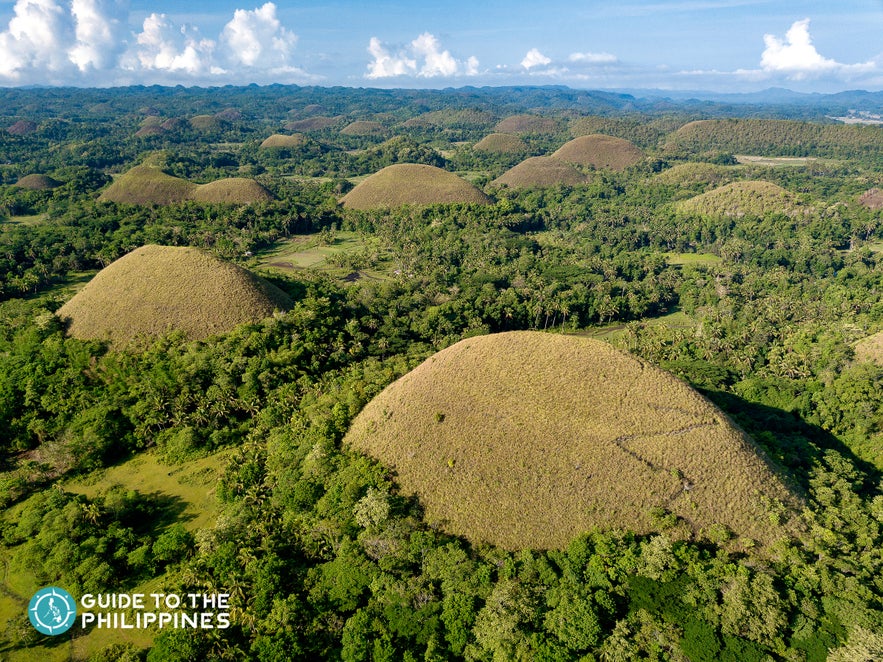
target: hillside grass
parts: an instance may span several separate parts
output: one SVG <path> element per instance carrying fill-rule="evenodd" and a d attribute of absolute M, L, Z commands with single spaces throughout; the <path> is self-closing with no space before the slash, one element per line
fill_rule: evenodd
<path fill-rule="evenodd" d="M 521 154 L 527 152 L 528 148 L 524 141 L 516 135 L 501 133 L 493 133 L 486 136 L 472 146 L 474 151 L 485 152 L 495 154 Z"/>
<path fill-rule="evenodd" d="M 51 190 L 61 185 L 62 183 L 44 174 L 30 174 L 21 178 L 16 182 L 15 186 L 29 190 Z"/>
<path fill-rule="evenodd" d="M 252 179 L 235 177 L 218 180 L 202 185 L 198 185 L 190 198 L 195 201 L 204 203 L 243 204 L 251 204 L 273 200 L 273 196 L 260 184 Z"/>
<path fill-rule="evenodd" d="M 341 134 L 355 136 L 370 136 L 383 134 L 386 131 L 383 125 L 379 122 L 363 120 L 357 120 L 344 127 L 340 132 Z"/>
<path fill-rule="evenodd" d="M 116 177 L 109 187 L 100 195 L 99 200 L 136 205 L 166 205 L 175 204 L 190 200 L 203 203 L 252 204 L 272 200 L 273 196 L 261 185 L 253 179 L 235 177 L 222 179 L 200 185 L 166 174 L 159 166 L 142 164 Z"/>
<path fill-rule="evenodd" d="M 667 185 L 684 186 L 706 185 L 717 186 L 727 183 L 733 179 L 739 171 L 738 167 L 718 165 L 707 163 L 688 162 L 679 164 L 665 170 L 654 176 L 650 181 Z"/>
<path fill-rule="evenodd" d="M 305 134 L 296 133 L 290 135 L 278 134 L 274 134 L 268 137 L 261 143 L 259 147 L 264 149 L 273 148 L 298 148 L 306 145 L 311 141 Z"/>
<path fill-rule="evenodd" d="M 369 209 L 398 207 L 405 205 L 424 205 L 456 203 L 490 204 L 490 198 L 474 186 L 455 174 L 433 166 L 414 164 L 396 164 L 387 167 L 368 177 L 361 182 L 340 200 L 345 208 L 368 210 Z"/>
<path fill-rule="evenodd" d="M 515 188 L 551 187 L 558 185 L 566 185 L 573 186 L 587 183 L 588 177 L 571 164 L 552 157 L 530 157 L 511 168 L 493 181 L 494 185 Z"/>
<path fill-rule="evenodd" d="M 682 519 L 681 525 L 699 537 L 720 524 L 742 537 L 768 544 L 787 534 L 787 528 L 770 523 L 767 500 L 794 505 L 798 503 L 766 464 L 753 442 L 702 396 L 672 375 L 595 339 L 534 332 L 513 332 L 467 339 L 441 351 L 383 391 L 356 417 L 344 443 L 372 456 L 392 470 L 403 495 L 418 495 L 427 521 L 476 542 L 489 542 L 508 549 L 560 547 L 586 530 L 619 528 L 645 533 L 661 529 L 660 514 L 671 512 Z"/>
<path fill-rule="evenodd" d="M 855 356 L 857 360 L 871 362 L 883 366 L 883 330 L 877 333 L 863 339 L 858 342 L 855 347 Z"/>
<path fill-rule="evenodd" d="M 616 171 L 624 170 L 644 160 L 644 153 L 639 148 L 629 141 L 621 138 L 600 134 L 593 134 L 575 138 L 562 146 L 551 155 L 555 158 L 578 165 L 589 166 L 600 169 L 610 169 Z"/>
<path fill-rule="evenodd" d="M 689 199 L 677 203 L 675 207 L 680 213 L 707 216 L 719 216 L 736 217 L 753 216 L 760 217 L 769 213 L 781 213 L 790 216 L 796 216 L 810 211 L 809 207 L 802 205 L 795 195 L 779 186 L 770 182 L 759 180 L 749 180 L 730 183 Z"/>
<path fill-rule="evenodd" d="M 73 337 L 106 339 L 115 345 L 125 345 L 140 335 L 159 336 L 174 330 L 183 332 L 190 339 L 199 339 L 232 330 L 238 325 L 270 317 L 277 310 L 288 310 L 293 304 L 287 295 L 274 286 L 244 269 L 194 248 L 148 245 L 129 253 L 102 270 L 56 313 L 60 318 L 70 320 L 68 331 Z"/>

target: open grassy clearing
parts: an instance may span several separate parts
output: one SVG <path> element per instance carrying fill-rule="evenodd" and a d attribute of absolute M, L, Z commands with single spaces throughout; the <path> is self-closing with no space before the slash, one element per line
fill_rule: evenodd
<path fill-rule="evenodd" d="M 768 503 L 798 503 L 765 463 L 753 442 L 702 396 L 672 375 L 595 339 L 536 332 L 512 332 L 467 339 L 439 352 L 389 387 L 367 405 L 351 426 L 344 442 L 390 466 L 404 495 L 418 495 L 428 520 L 453 533 L 510 549 L 561 547 L 581 532 L 594 528 L 623 528 L 645 533 L 662 529 L 660 515 L 671 512 L 679 517 L 685 534 L 706 535 L 711 528 L 723 526 L 737 535 L 768 544 L 787 534 L 788 528 L 770 523 Z"/>
<path fill-rule="evenodd" d="M 12 225 L 35 226 L 45 222 L 49 215 L 43 214 L 12 216 L 0 220 L 0 226 L 5 225 Z"/>
<path fill-rule="evenodd" d="M 321 233 L 298 236 L 279 242 L 272 248 L 258 254 L 258 267 L 286 272 L 306 269 L 324 272 L 337 277 L 344 277 L 356 272 L 361 277 L 376 279 L 382 279 L 390 276 L 394 266 L 381 248 L 378 240 L 355 232 L 337 231 L 329 244 Z M 351 260 L 334 260 L 339 256 L 351 256 Z"/>
<path fill-rule="evenodd" d="M 809 164 L 818 162 L 820 159 L 809 157 L 772 157 L 753 155 L 733 155 L 738 163 L 746 165 L 757 165 L 774 167 L 781 166 L 804 166 Z"/>
<path fill-rule="evenodd" d="M 571 335 L 593 338 L 610 342 L 614 344 L 626 336 L 626 330 L 627 324 L 620 322 L 614 322 L 571 333 Z M 674 311 L 655 318 L 642 319 L 641 323 L 651 326 L 663 326 L 673 329 L 695 327 L 695 320 L 682 311 Z"/>
<path fill-rule="evenodd" d="M 668 252 L 663 254 L 670 265 L 707 265 L 718 264 L 722 261 L 719 256 L 708 253 L 684 253 Z"/>

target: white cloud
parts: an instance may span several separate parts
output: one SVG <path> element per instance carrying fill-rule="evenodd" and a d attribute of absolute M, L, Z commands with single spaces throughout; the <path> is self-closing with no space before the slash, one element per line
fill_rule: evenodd
<path fill-rule="evenodd" d="M 873 62 L 849 65 L 839 63 L 832 59 L 824 57 L 818 52 L 812 42 L 809 32 L 810 19 L 806 18 L 793 23 L 782 40 L 771 34 L 763 35 L 766 47 L 761 56 L 761 67 L 765 72 L 785 74 L 790 78 L 797 80 L 812 76 L 835 73 L 847 75 L 871 70 L 875 66 Z"/>
<path fill-rule="evenodd" d="M 220 37 L 220 44 L 224 50 L 224 55 L 233 66 L 258 67 L 268 69 L 291 69 L 290 58 L 296 44 L 297 36 L 285 28 L 276 16 L 276 6 L 269 2 L 252 11 L 237 9 L 232 20 L 225 25 Z"/>
<path fill-rule="evenodd" d="M 0 34 L 0 76 L 29 83 L 27 74 L 35 70 L 42 70 L 53 75 L 71 65 L 66 53 L 75 37 L 73 22 L 71 16 L 54 0 L 18 0 L 14 7 L 14 16 L 8 24 L 8 29 Z"/>
<path fill-rule="evenodd" d="M 530 69 L 539 66 L 544 66 L 549 65 L 552 61 L 551 59 L 544 55 L 536 48 L 533 48 L 527 52 L 520 65 L 526 69 Z"/>
<path fill-rule="evenodd" d="M 117 58 L 123 49 L 123 9 L 120 3 L 111 1 L 107 2 L 100 0 L 71 0 L 71 14 L 75 22 L 75 32 L 76 42 L 69 52 L 69 59 L 82 73 L 91 69 L 99 70 L 106 69 L 115 65 Z"/>
<path fill-rule="evenodd" d="M 573 52 L 568 58 L 571 63 L 592 65 L 611 64 L 618 63 L 618 58 L 614 55 L 605 52 L 601 53 L 595 53 L 587 52 L 583 53 L 579 52 Z"/>
<path fill-rule="evenodd" d="M 444 77 L 452 77 L 461 75 L 472 76 L 479 74 L 479 61 L 475 56 L 471 56 L 464 61 L 457 60 L 448 50 L 444 50 L 438 38 L 428 32 L 424 32 L 394 54 L 376 37 L 371 37 L 367 50 L 373 59 L 368 65 L 368 72 L 364 75 L 370 79 L 378 79 L 410 75 L 427 78 Z"/>
<path fill-rule="evenodd" d="M 187 25 L 177 26 L 164 14 L 153 13 L 144 20 L 141 33 L 137 35 L 135 52 L 137 64 L 144 70 L 155 70 L 171 72 L 182 72 L 190 75 L 212 73 L 212 58 L 215 47 L 215 41 L 200 38 L 197 29 Z"/>

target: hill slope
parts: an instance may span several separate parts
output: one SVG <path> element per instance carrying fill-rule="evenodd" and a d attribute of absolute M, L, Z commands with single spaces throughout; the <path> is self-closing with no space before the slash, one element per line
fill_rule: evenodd
<path fill-rule="evenodd" d="M 587 182 L 587 177 L 572 165 L 551 157 L 531 157 L 511 168 L 492 182 L 497 185 L 504 185 L 515 188 L 549 187 L 561 184 L 570 185 L 579 185 Z"/>
<path fill-rule="evenodd" d="M 551 156 L 562 160 L 580 165 L 591 166 L 601 169 L 623 170 L 641 161 L 644 157 L 644 153 L 632 143 L 625 139 L 599 134 L 580 136 L 566 143 Z"/>
<path fill-rule="evenodd" d="M 341 201 L 345 207 L 355 209 L 367 209 L 408 205 L 423 205 L 453 203 L 468 203 L 487 204 L 491 199 L 467 181 L 452 173 L 433 166 L 416 164 L 396 164 L 387 167 L 368 177 L 343 197 Z"/>
<path fill-rule="evenodd" d="M 783 213 L 790 216 L 798 215 L 802 210 L 795 196 L 785 189 L 775 184 L 760 180 L 749 180 L 730 183 L 684 201 L 678 203 L 676 207 L 679 212 L 711 216 L 743 217 L 747 215 L 754 216 L 762 216 L 768 213 Z"/>
<path fill-rule="evenodd" d="M 73 337 L 107 339 L 116 345 L 122 345 L 139 335 L 160 335 L 173 330 L 182 331 L 193 340 L 228 331 L 243 323 L 256 321 L 271 316 L 276 309 L 289 309 L 293 303 L 285 293 L 246 270 L 194 248 L 147 245 L 133 251 L 107 266 L 57 312 L 60 317 L 70 319 L 69 332 Z"/>
<path fill-rule="evenodd" d="M 789 503 L 789 493 L 763 462 L 747 437 L 701 395 L 669 374 L 597 340 L 533 332 L 516 332 L 466 339 L 438 353 L 388 387 L 358 415 L 344 441 L 394 469 L 403 494 L 419 494 L 428 521 L 477 542 L 485 541 L 510 548 L 558 548 L 590 527 L 626 528 L 646 533 L 657 528 L 650 511 L 662 507 L 684 518 L 698 532 L 720 522 L 739 534 L 769 543 L 783 532 L 769 523 L 761 495 Z"/>
<path fill-rule="evenodd" d="M 180 178 L 174 177 L 163 172 L 160 168 L 147 165 L 141 165 L 133 168 L 116 178 L 113 182 L 100 196 L 99 200 L 128 204 L 171 204 L 190 199 L 195 191 L 197 185 Z"/>

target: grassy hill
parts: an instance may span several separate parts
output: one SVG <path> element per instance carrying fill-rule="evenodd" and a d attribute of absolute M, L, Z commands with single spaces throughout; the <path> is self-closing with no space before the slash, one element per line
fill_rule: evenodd
<path fill-rule="evenodd" d="M 373 121 L 365 121 L 361 120 L 352 122 L 342 129 L 340 133 L 345 135 L 360 136 L 370 136 L 383 134 L 386 131 L 381 123 Z"/>
<path fill-rule="evenodd" d="M 479 151 L 497 154 L 521 154 L 527 151 L 527 145 L 517 136 L 511 134 L 499 133 L 492 133 L 475 143 L 473 147 L 474 151 Z"/>
<path fill-rule="evenodd" d="M 580 165 L 589 166 L 601 169 L 623 170 L 643 160 L 645 154 L 628 140 L 600 134 L 595 134 L 586 136 L 580 136 L 566 143 L 551 156 L 561 160 Z"/>
<path fill-rule="evenodd" d="M 516 332 L 466 339 L 438 353 L 388 387 L 361 412 L 344 441 L 392 468 L 403 493 L 419 495 L 428 520 L 475 542 L 486 541 L 511 549 L 524 547 L 555 548 L 592 527 L 653 531 L 659 529 L 658 515 L 665 510 L 680 516 L 697 534 L 721 524 L 739 535 L 770 543 L 784 532 L 769 523 L 764 498 L 792 502 L 790 495 L 761 458 L 752 442 L 707 400 L 673 376 L 603 342 L 587 338 L 530 332 Z"/>
<path fill-rule="evenodd" d="M 681 213 L 715 216 L 741 217 L 746 216 L 762 216 L 768 213 L 783 213 L 790 216 L 795 216 L 806 211 L 792 193 L 775 184 L 760 180 L 751 180 L 730 183 L 684 201 L 677 203 L 677 208 Z"/>
<path fill-rule="evenodd" d="M 291 308 L 292 303 L 286 294 L 246 270 L 194 248 L 148 245 L 132 251 L 103 269 L 79 292 L 58 311 L 59 317 L 70 320 L 69 332 L 73 337 L 108 339 L 115 345 L 123 345 L 139 335 L 155 336 L 179 329 L 193 340 L 228 331 L 241 324 L 256 321 L 271 316 L 275 310 Z"/>
<path fill-rule="evenodd" d="M 19 179 L 15 185 L 20 188 L 31 190 L 50 190 L 58 187 L 62 183 L 46 175 L 40 174 L 29 174 Z"/>
<path fill-rule="evenodd" d="M 495 131 L 501 133 L 523 133 L 546 134 L 556 133 L 559 129 L 559 122 L 552 118 L 526 114 L 521 114 L 504 118 L 493 127 Z"/>
<path fill-rule="evenodd" d="M 260 148 L 298 148 L 306 145 L 311 141 L 305 135 L 298 133 L 290 135 L 278 134 L 274 134 L 265 139 L 260 145 Z"/>
<path fill-rule="evenodd" d="M 113 182 L 100 196 L 99 200 L 128 204 L 144 205 L 153 204 L 171 204 L 190 199 L 195 192 L 197 185 L 185 180 L 167 174 L 157 167 L 146 165 L 141 165 L 133 168 L 116 178 Z"/>
<path fill-rule="evenodd" d="M 250 204 L 272 200 L 273 196 L 260 184 L 253 179 L 241 178 L 227 178 L 197 186 L 191 198 L 197 202 L 212 203 L 241 204 Z"/>
<path fill-rule="evenodd" d="M 365 179 L 342 198 L 341 202 L 345 207 L 355 209 L 367 209 L 408 205 L 424 205 L 450 203 L 470 203 L 487 204 L 491 199 L 470 183 L 452 173 L 433 166 L 416 164 L 396 164 L 386 167 Z"/>
<path fill-rule="evenodd" d="M 726 183 L 733 178 L 735 171 L 733 167 L 724 166 L 707 163 L 695 163 L 691 162 L 676 165 L 664 171 L 653 177 L 652 182 L 678 186 L 690 186 L 702 184 L 717 186 Z"/>
<path fill-rule="evenodd" d="M 206 132 L 215 132 L 220 130 L 222 126 L 221 122 L 215 115 L 197 115 L 189 119 L 189 124 L 194 130 Z"/>
<path fill-rule="evenodd" d="M 503 185 L 514 188 L 550 187 L 561 184 L 570 185 L 579 185 L 587 182 L 587 177 L 572 165 L 551 157 L 531 157 L 513 167 L 492 182 L 496 185 Z"/>

